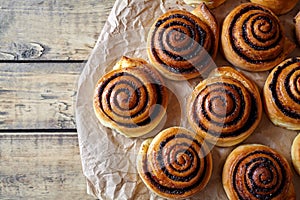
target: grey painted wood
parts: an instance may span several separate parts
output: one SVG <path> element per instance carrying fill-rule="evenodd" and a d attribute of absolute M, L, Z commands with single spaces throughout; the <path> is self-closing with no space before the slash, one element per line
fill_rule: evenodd
<path fill-rule="evenodd" d="M 40 133 L 39 135 L 30 133 L 25 135 L 20 133 L 11 134 L 7 133 L 0 133 L 0 199 L 95 199 L 86 193 L 86 181 L 83 175 L 82 170 L 79 151 L 77 134 L 56 133 L 54 136 L 47 133 Z"/>
<path fill-rule="evenodd" d="M 72 129 L 76 129 L 75 118 L 75 105 L 77 90 L 77 84 L 78 78 L 84 66 L 84 63 L 0 63 L 0 129 Z"/>
<path fill-rule="evenodd" d="M 93 47 L 114 3 L 114 0 L 62 0 L 58 1 L 52 0 L 28 0 L 24 1 L 14 0 L 0 0 L 0 60 L 83 60 L 87 59 Z"/>

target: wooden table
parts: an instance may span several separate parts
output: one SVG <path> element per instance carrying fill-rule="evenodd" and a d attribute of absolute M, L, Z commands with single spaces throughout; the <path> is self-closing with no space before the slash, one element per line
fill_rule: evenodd
<path fill-rule="evenodd" d="M 75 119 L 75 103 L 78 78 L 113 5 L 115 0 L 28 0 L 24 1 L 14 0 L 0 0 L 0 147 L 0 199 L 94 199 L 86 193 L 86 183 L 82 172 Z"/>

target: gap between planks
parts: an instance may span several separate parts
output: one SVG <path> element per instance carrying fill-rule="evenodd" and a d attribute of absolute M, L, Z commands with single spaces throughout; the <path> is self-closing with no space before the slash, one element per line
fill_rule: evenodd
<path fill-rule="evenodd" d="M 1 130 L 0 133 L 0 139 L 3 139 L 16 136 L 18 137 L 27 136 L 37 136 L 48 137 L 46 136 L 53 137 L 57 137 L 55 136 L 62 137 L 78 137 L 76 130 L 73 130 L 69 132 L 61 130 L 53 130 L 49 131 L 41 130 L 18 130 L 20 131 L 12 130 Z"/>

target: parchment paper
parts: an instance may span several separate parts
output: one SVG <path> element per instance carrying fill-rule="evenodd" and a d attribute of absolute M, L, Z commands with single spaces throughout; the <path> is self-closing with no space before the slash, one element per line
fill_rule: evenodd
<path fill-rule="evenodd" d="M 199 80 L 178 83 L 167 81 L 168 86 L 172 93 L 166 117 L 159 127 L 149 134 L 140 138 L 127 138 L 101 125 L 96 118 L 93 109 L 92 102 L 95 85 L 97 81 L 103 74 L 112 69 L 113 65 L 124 55 L 131 57 L 139 57 L 148 60 L 146 52 L 146 43 L 148 31 L 155 19 L 167 10 L 177 8 L 189 10 L 194 9 L 180 1 L 164 0 L 116 0 L 115 4 L 80 77 L 76 105 L 76 120 L 83 171 L 87 181 L 87 193 L 99 199 L 160 199 L 149 191 L 139 177 L 136 168 L 136 156 L 141 144 L 145 137 L 153 136 L 161 129 L 175 125 L 183 126 L 189 128 L 184 114 L 186 99 Z M 257 143 L 267 145 L 277 150 L 287 158 L 291 166 L 290 147 L 297 132 L 275 127 L 263 113 L 262 121 L 254 133 L 242 143 Z M 227 199 L 221 180 L 221 173 L 226 157 L 234 147 L 226 148 L 213 147 L 212 151 L 214 168 L 211 179 L 205 189 L 191 199 L 202 199 L 217 200 Z M 221 25 L 224 18 L 234 7 L 248 0 L 228 0 L 224 4 L 212 11 Z M 287 35 L 291 40 L 295 41 L 293 18 L 299 10 L 300 2 L 297 7 L 286 15 L 280 17 Z M 269 72 L 256 73 L 244 72 L 249 77 L 253 79 L 261 89 Z M 295 190 L 298 192 L 297 199 L 300 199 L 300 177 L 293 169 Z M 216 66 L 229 65 L 219 53 L 216 62 Z M 300 56 L 299 47 L 290 56 Z"/>

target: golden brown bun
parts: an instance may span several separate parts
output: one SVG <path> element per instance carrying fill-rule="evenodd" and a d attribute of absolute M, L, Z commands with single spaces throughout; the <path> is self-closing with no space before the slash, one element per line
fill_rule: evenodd
<path fill-rule="evenodd" d="M 208 147 L 202 138 L 196 134 L 184 128 L 178 127 L 171 127 L 160 132 L 153 140 L 151 139 L 144 141 L 140 149 L 137 161 L 137 170 L 142 180 L 149 189 L 156 194 L 164 198 L 170 198 L 175 199 L 182 198 L 186 198 L 202 190 L 208 184 L 212 171 L 212 157 L 208 148 Z"/>
<path fill-rule="evenodd" d="M 257 4 L 249 3 L 244 3 L 233 9 L 225 19 L 222 28 L 221 39 L 222 49 L 227 60 L 237 67 L 250 71 L 265 71 L 271 69 L 284 60 L 287 55 L 295 48 L 295 44 L 288 40 L 284 33 L 278 17 L 270 10 Z"/>
<path fill-rule="evenodd" d="M 275 125 L 283 127 L 292 130 L 300 130 L 300 66 L 300 57 L 294 57 L 286 60 L 275 67 L 269 75 L 265 83 L 263 93 L 265 108 L 266 112 L 270 119 Z"/>
<path fill-rule="evenodd" d="M 185 3 L 193 6 L 196 6 L 201 3 L 205 3 L 210 9 L 216 8 L 217 7 L 224 3 L 227 0 L 184 0 Z"/>
<path fill-rule="evenodd" d="M 166 77 L 173 80 L 184 80 L 194 78 L 208 71 L 214 64 L 213 60 L 216 56 L 218 48 L 219 29 L 216 19 L 205 5 L 202 2 L 192 13 L 182 10 L 172 10 L 167 12 L 158 18 L 154 23 L 149 33 L 147 45 L 147 50 L 149 58 L 152 64 Z"/>
<path fill-rule="evenodd" d="M 261 199 L 284 200 L 296 199 L 292 180 L 292 172 L 286 159 L 275 150 L 267 146 L 256 144 L 252 144 L 250 145 L 243 145 L 238 147 L 231 152 L 227 158 L 223 168 L 222 179 L 224 189 L 227 195 L 230 200 L 246 199 L 251 200 Z"/>
<path fill-rule="evenodd" d="M 164 116 L 168 100 L 168 91 L 160 74 L 151 66 L 141 59 L 131 59 L 124 56 L 116 65 L 114 70 L 110 71 L 98 80 L 95 90 L 93 102 L 94 110 L 98 119 L 104 126 L 109 127 L 128 137 L 137 137 L 146 134 L 156 127 Z"/>
<path fill-rule="evenodd" d="M 300 175 L 300 134 L 298 134 L 294 140 L 291 148 L 291 154 L 293 165 L 297 173 Z"/>
<path fill-rule="evenodd" d="M 279 15 L 284 14 L 288 12 L 293 9 L 296 5 L 298 1 L 299 0 L 250 0 L 252 3 L 256 3 L 266 7 L 272 10 L 275 14 Z"/>
<path fill-rule="evenodd" d="M 295 23 L 295 32 L 298 43 L 300 46 L 300 12 L 298 12 L 298 13 L 295 17 L 294 19 Z"/>
<path fill-rule="evenodd" d="M 262 104 L 258 88 L 254 83 L 241 73 L 230 67 L 221 67 L 212 71 L 211 76 L 198 84 L 194 90 L 188 102 L 188 119 L 190 124 L 195 131 L 210 142 L 219 146 L 231 146 L 239 143 L 246 139 L 256 128 L 261 120 L 262 110 Z"/>

